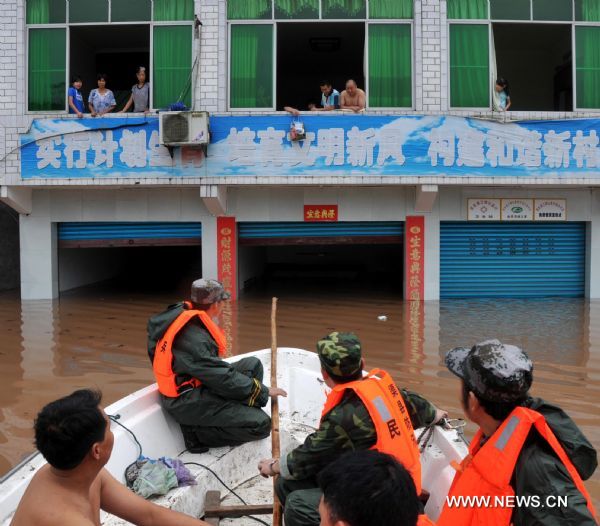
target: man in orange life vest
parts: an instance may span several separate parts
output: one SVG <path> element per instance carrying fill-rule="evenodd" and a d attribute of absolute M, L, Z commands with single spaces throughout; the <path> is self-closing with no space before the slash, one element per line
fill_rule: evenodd
<path fill-rule="evenodd" d="M 285 390 L 268 388 L 262 384 L 263 374 L 262 364 L 257 358 L 249 357 L 230 364 L 222 359 L 226 352 L 226 336 L 213 320 L 220 314 L 224 301 L 230 298 L 219 281 L 208 279 L 198 279 L 192 284 L 191 301 L 171 305 L 163 312 L 151 318 L 148 323 L 148 350 L 159 389 L 163 407 L 181 425 L 186 447 L 193 452 L 202 452 L 211 447 L 234 445 L 267 437 L 270 433 L 270 417 L 260 408 L 265 406 L 270 396 L 286 396 Z"/>
<path fill-rule="evenodd" d="M 532 363 L 525 353 L 517 347 L 503 344 L 497 340 L 489 340 L 477 344 L 470 349 L 458 348 L 451 350 L 446 357 L 446 366 L 462 380 L 462 403 L 466 416 L 480 427 L 470 446 L 470 455 L 459 465 L 446 504 L 438 521 L 438 526 L 510 526 L 564 526 L 568 525 L 589 526 L 597 524 L 593 506 L 582 480 L 590 477 L 597 466 L 596 451 L 575 424 L 561 409 L 538 398 L 531 398 L 528 392 L 532 382 Z M 489 497 L 490 502 L 459 502 L 458 497 Z"/>
<path fill-rule="evenodd" d="M 320 526 L 435 526 L 421 511 L 422 505 L 417 494 L 415 485 L 410 473 L 392 456 L 378 451 L 369 450 L 349 452 L 330 464 L 319 474 L 318 481 L 323 495 L 319 504 Z"/>
<path fill-rule="evenodd" d="M 332 390 L 327 399 L 318 430 L 307 437 L 304 443 L 290 452 L 282 454 L 281 459 L 264 459 L 259 464 L 259 471 L 264 476 L 280 475 L 276 487 L 277 494 L 284 507 L 285 526 L 318 526 L 320 521 L 318 509 L 321 493 L 317 483 L 317 476 L 323 469 L 347 451 L 372 449 L 391 454 L 404 465 L 413 477 L 417 492 L 421 492 L 420 456 L 412 428 L 430 424 L 444 417 L 445 413 L 437 410 L 432 404 L 418 395 L 398 388 L 390 376 L 385 371 L 375 370 L 363 377 L 364 364 L 359 338 L 353 333 L 333 332 L 317 343 L 317 350 L 325 383 Z"/>

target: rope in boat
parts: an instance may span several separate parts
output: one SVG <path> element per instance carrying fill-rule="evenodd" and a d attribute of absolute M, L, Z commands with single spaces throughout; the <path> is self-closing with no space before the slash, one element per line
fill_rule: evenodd
<path fill-rule="evenodd" d="M 185 462 L 184 465 L 192 465 L 200 467 L 208 471 L 231 493 L 236 497 L 245 505 L 248 504 L 235 491 L 228 486 L 222 480 L 212 469 L 202 464 L 194 462 Z M 142 457 L 143 450 L 142 446 L 134 432 L 122 423 L 118 421 L 122 415 L 117 414 L 115 415 L 108 415 L 108 418 L 113 422 L 117 424 L 127 431 L 133 438 L 139 449 L 139 454 L 138 458 Z M 269 524 L 259 518 L 249 515 L 245 516 L 265 526 L 269 526 Z M 137 462 L 137 460 L 126 466 L 124 474 L 126 474 L 128 469 Z M 186 452 L 188 450 L 183 450 L 178 456 Z"/>
<path fill-rule="evenodd" d="M 421 454 L 427 446 L 433 435 L 433 431 L 436 424 L 430 424 L 424 428 L 424 429 L 420 434 L 417 439 L 417 443 L 420 447 L 418 448 Z"/>

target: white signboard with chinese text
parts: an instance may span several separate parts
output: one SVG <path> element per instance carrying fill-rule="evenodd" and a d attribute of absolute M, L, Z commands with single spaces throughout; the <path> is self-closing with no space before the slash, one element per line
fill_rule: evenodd
<path fill-rule="evenodd" d="M 493 199 L 481 198 L 479 199 L 468 199 L 468 221 L 499 221 L 501 218 L 501 199 Z"/>
<path fill-rule="evenodd" d="M 532 221 L 534 218 L 534 199 L 513 198 L 511 199 L 501 199 L 501 221 Z"/>
<path fill-rule="evenodd" d="M 565 199 L 536 199 L 534 205 L 534 221 L 566 221 L 566 214 L 567 212 Z"/>

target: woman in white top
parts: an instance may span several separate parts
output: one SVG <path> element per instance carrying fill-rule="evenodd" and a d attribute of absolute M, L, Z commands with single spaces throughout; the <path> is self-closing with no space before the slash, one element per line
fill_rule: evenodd
<path fill-rule="evenodd" d="M 97 80 L 98 88 L 91 91 L 88 99 L 88 103 L 91 114 L 92 117 L 105 115 L 104 114 L 112 111 L 116 107 L 116 103 L 114 95 L 112 91 L 106 88 L 107 76 L 104 74 L 97 74 Z"/>

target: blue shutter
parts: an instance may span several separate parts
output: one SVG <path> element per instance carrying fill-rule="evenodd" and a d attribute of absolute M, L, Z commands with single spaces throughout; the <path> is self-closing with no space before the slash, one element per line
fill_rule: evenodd
<path fill-rule="evenodd" d="M 78 222 L 74 223 L 58 223 L 58 234 L 59 246 L 66 248 L 105 247 L 118 246 L 148 246 L 197 245 L 201 243 L 201 223 L 195 222 Z"/>
<path fill-rule="evenodd" d="M 318 244 L 344 244 L 398 244 L 402 242 L 404 223 L 398 222 L 244 222 L 238 224 L 238 237 L 241 245 Z"/>
<path fill-rule="evenodd" d="M 518 298 L 551 296 L 578 297 L 584 296 L 586 231 L 585 223 L 487 223 L 441 222 L 441 269 L 440 298 L 501 297 L 513 297 Z"/>

